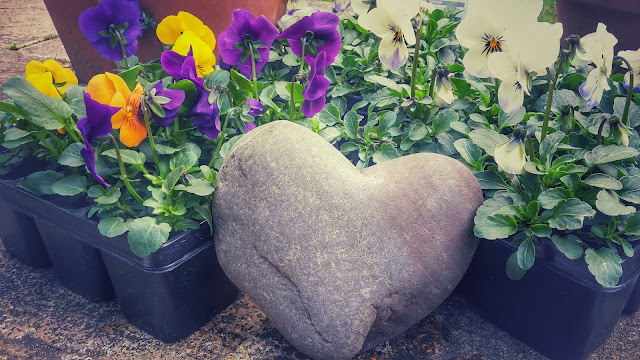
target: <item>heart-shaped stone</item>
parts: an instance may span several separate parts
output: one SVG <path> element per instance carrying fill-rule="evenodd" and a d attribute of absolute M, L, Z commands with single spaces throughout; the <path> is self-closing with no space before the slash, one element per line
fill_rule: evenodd
<path fill-rule="evenodd" d="M 482 202 L 482 192 L 473 174 L 461 162 L 436 154 L 415 154 L 379 164 L 363 170 L 356 169 L 341 153 L 319 136 L 306 128 L 287 121 L 278 121 L 257 128 L 240 139 L 231 150 L 219 173 L 213 204 L 216 248 L 220 264 L 229 278 L 263 310 L 286 339 L 302 352 L 316 359 L 347 359 L 401 333 L 433 311 L 454 289 L 469 265 L 478 243 L 472 235 L 474 213 Z"/>

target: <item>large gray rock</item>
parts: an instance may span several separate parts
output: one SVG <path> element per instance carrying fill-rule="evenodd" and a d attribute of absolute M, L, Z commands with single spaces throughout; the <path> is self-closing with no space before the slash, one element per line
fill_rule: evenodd
<path fill-rule="evenodd" d="M 337 150 L 319 136 L 304 127 L 285 121 L 277 121 L 253 130 L 235 144 L 220 171 L 213 203 L 216 247 L 219 261 L 228 277 L 263 310 L 286 339 L 303 352 L 316 359 L 347 359 L 401 333 L 430 313 L 448 296 L 462 277 L 478 244 L 472 233 L 474 213 L 482 202 L 482 192 L 473 174 L 457 160 L 434 154 L 415 154 L 380 164 L 359 171 Z"/>

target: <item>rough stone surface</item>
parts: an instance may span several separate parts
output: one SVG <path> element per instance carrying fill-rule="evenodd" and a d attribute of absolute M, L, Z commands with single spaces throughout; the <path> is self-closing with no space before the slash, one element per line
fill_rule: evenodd
<path fill-rule="evenodd" d="M 220 263 L 230 279 L 264 311 L 287 340 L 303 352 L 317 359 L 347 359 L 401 333 L 433 311 L 453 290 L 469 264 L 478 243 L 471 233 L 475 211 L 482 201 L 482 192 L 472 173 L 457 160 L 434 154 L 415 154 L 359 171 L 338 151 L 320 137 L 303 127 L 284 120 L 259 127 L 235 144 L 219 175 L 214 201 L 216 246 Z"/>

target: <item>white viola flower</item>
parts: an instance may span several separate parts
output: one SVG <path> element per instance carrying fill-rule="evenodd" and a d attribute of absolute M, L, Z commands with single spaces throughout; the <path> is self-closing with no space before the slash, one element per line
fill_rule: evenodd
<path fill-rule="evenodd" d="M 618 40 L 610 33 L 606 29 L 606 25 L 599 23 L 595 34 L 591 38 L 590 34 L 584 37 L 588 39 L 583 43 L 587 58 L 595 64 L 596 68 L 589 73 L 586 80 L 580 87 L 580 93 L 587 101 L 587 107 L 591 109 L 599 104 L 602 98 L 603 92 L 611 89 L 608 80 L 612 72 L 614 53 L 614 47 Z"/>
<path fill-rule="evenodd" d="M 524 99 L 524 94 L 530 94 L 532 76 L 546 73 L 546 68 L 554 65 L 560 50 L 560 41 L 563 32 L 562 23 L 552 24 L 535 22 L 528 25 L 510 28 L 508 35 L 505 35 L 510 44 L 509 52 L 496 53 L 489 58 L 488 67 L 493 75 L 502 81 L 498 91 L 499 104 L 505 113 L 513 114 L 522 106 Z"/>
<path fill-rule="evenodd" d="M 286 29 L 297 22 L 301 19 L 307 16 L 311 16 L 313 13 L 321 11 L 319 9 L 309 6 L 308 0 L 290 0 L 287 5 L 286 12 L 278 22 L 278 24 L 282 30 Z"/>
<path fill-rule="evenodd" d="M 403 6 L 398 6 L 397 0 L 377 0 L 377 7 L 365 15 L 360 16 L 361 24 L 367 24 L 370 31 L 382 39 L 379 48 L 379 57 L 383 64 L 392 68 L 398 68 L 407 62 L 409 54 L 407 45 L 415 45 L 416 41 L 415 35 L 411 21 L 420 11 L 420 0 L 404 0 Z"/>
<path fill-rule="evenodd" d="M 334 5 L 335 10 L 341 13 L 347 10 L 351 5 L 351 0 L 335 0 Z"/>
<path fill-rule="evenodd" d="M 499 170 L 502 170 L 511 175 L 517 175 L 522 174 L 525 172 L 524 168 L 527 161 L 526 158 L 525 145 L 524 143 L 526 135 L 526 130 L 517 129 L 514 132 L 512 139 L 497 146 L 494 151 L 494 159 L 498 166 Z"/>
<path fill-rule="evenodd" d="M 365 15 L 371 10 L 377 6 L 377 0 L 352 0 L 351 5 L 354 11 L 360 16 Z"/>
<path fill-rule="evenodd" d="M 535 22 L 542 8 L 543 0 L 471 0 L 465 15 L 456 30 L 456 36 L 460 45 L 469 49 L 463 59 L 463 65 L 470 74 L 479 77 L 488 77 L 492 75 L 487 66 L 487 62 L 490 55 L 508 50 L 508 42 L 505 38 L 506 29 L 511 25 L 520 26 Z"/>
<path fill-rule="evenodd" d="M 434 90 L 435 97 L 434 102 L 437 106 L 442 107 L 446 107 L 450 105 L 454 102 L 455 98 L 452 88 L 450 79 L 451 75 L 452 75 L 447 67 L 442 66 L 438 66 L 434 71 L 438 72 L 435 79 Z"/>
<path fill-rule="evenodd" d="M 624 51 L 620 51 L 617 55 L 625 59 L 630 63 L 631 67 L 625 76 L 623 84 L 625 89 L 629 90 L 629 86 L 630 76 L 632 72 L 634 76 L 634 86 L 632 91 L 636 93 L 640 93 L 640 48 L 636 51 L 630 51 L 632 50 Z M 621 67 L 627 68 L 627 65 L 623 62 Z"/>

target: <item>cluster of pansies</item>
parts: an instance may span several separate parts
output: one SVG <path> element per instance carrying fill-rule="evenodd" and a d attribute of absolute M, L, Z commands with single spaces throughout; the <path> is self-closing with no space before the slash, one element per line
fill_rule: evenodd
<path fill-rule="evenodd" d="M 51 61 L 27 65 L 27 79 L 11 78 L 2 89 L 13 101 L 0 103 L 3 113 L 3 146 L 9 150 L 1 159 L 7 170 L 29 155 L 58 161 L 46 171 L 52 181 L 75 181 L 79 190 L 59 195 L 87 196 L 96 202 L 89 216 L 96 216 L 104 236 L 126 234 L 130 225 L 143 218 L 145 226 L 160 226 L 179 231 L 198 227 L 202 221 L 212 222 L 209 203 L 215 188 L 216 170 L 240 136 L 271 120 L 286 119 L 308 127 L 338 147 L 360 168 L 417 152 L 434 152 L 458 158 L 474 171 L 487 197 L 475 220 L 475 235 L 488 239 L 508 238 L 518 249 L 506 267 L 510 277 L 519 278 L 533 265 L 536 243 L 550 240 L 570 258 L 584 258 L 598 281 L 608 286 L 618 282 L 621 256 L 633 256 L 631 241 L 640 237 L 639 159 L 640 94 L 640 50 L 613 52 L 617 41 L 601 23 L 593 34 L 562 39 L 562 25 L 538 22 L 543 0 L 471 0 L 463 13 L 455 4 L 443 7 L 426 0 L 404 0 L 401 6 L 390 0 L 335 0 L 335 14 L 308 7 L 304 1 L 289 1 L 286 13 L 276 25 L 241 8 L 233 11 L 228 29 L 216 35 L 196 16 L 183 11 L 162 20 L 154 31 L 165 47 L 158 60 L 141 64 L 134 55 L 139 34 L 151 24 L 134 0 L 105 0 L 82 14 L 79 27 L 98 52 L 117 62 L 121 69 L 94 76 L 85 87 L 78 86 L 72 72 Z M 45 195 L 56 192 L 39 176 L 23 180 L 22 186 Z M 140 256 L 154 250 L 166 239 L 159 239 L 150 246 L 131 245 Z"/>

